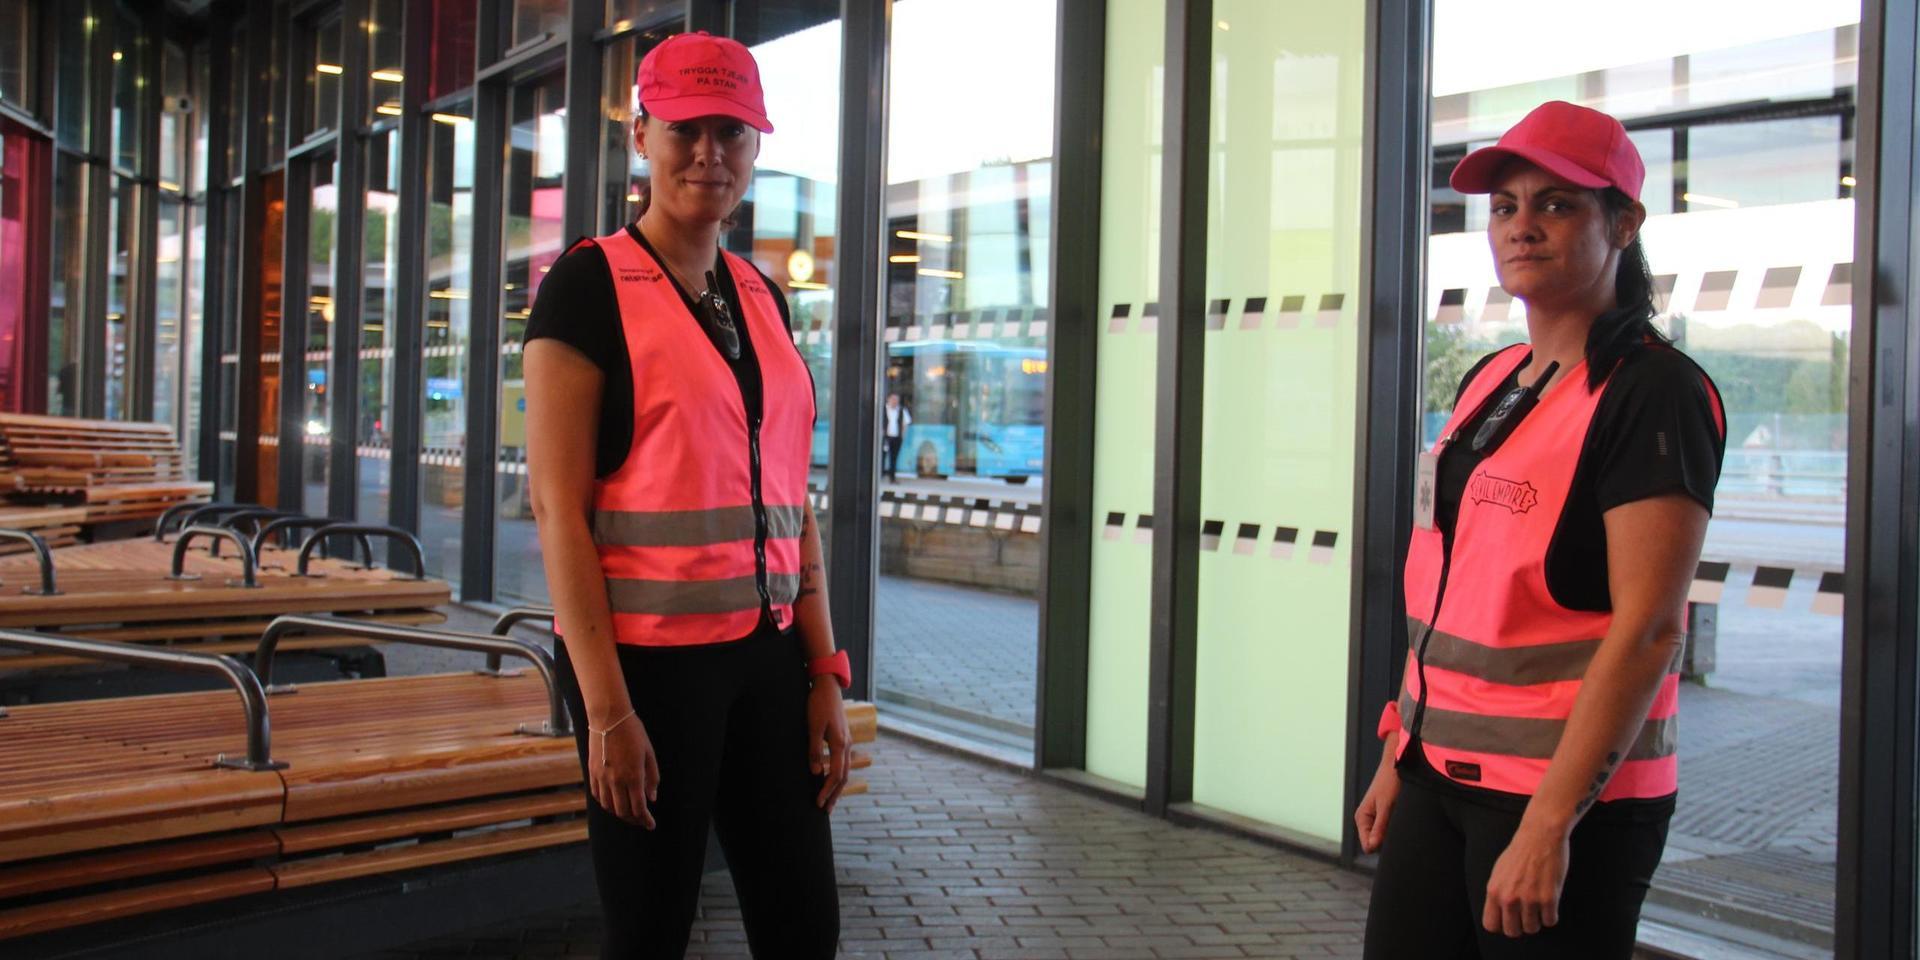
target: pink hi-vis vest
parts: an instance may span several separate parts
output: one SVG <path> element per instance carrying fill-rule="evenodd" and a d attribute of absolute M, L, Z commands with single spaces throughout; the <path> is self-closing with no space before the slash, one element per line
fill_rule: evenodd
<path fill-rule="evenodd" d="M 1410 646 L 1401 701 L 1388 707 L 1381 726 L 1387 729 L 1397 713 L 1401 753 L 1416 732 L 1433 767 L 1455 781 L 1516 794 L 1533 795 L 1557 747 L 1589 662 L 1610 628 L 1612 613 L 1573 610 L 1556 603 L 1545 580 L 1548 550 L 1563 513 L 1588 432 L 1607 385 L 1589 390 L 1584 361 L 1569 371 L 1470 476 L 1460 503 L 1449 560 L 1440 530 L 1415 528 L 1403 576 Z M 1676 656 L 1636 739 L 1599 799 L 1664 797 L 1677 789 L 1678 660 Z M 1492 358 L 1464 391 L 1433 453 L 1440 453 L 1459 431 L 1530 354 L 1521 344 Z"/>
<path fill-rule="evenodd" d="M 737 379 L 662 267 L 625 229 L 593 240 L 605 254 L 612 274 L 632 369 L 635 419 L 632 445 L 620 469 L 595 484 L 591 526 L 607 588 L 616 642 L 644 646 L 687 646 L 737 640 L 757 628 L 764 607 L 778 627 L 791 625 L 800 572 L 800 543 L 808 496 L 807 483 L 815 407 L 810 375 L 781 320 L 773 295 L 752 265 L 729 253 L 724 254 L 745 316 L 734 319 L 752 339 L 763 384 L 763 422 L 751 425 Z"/>

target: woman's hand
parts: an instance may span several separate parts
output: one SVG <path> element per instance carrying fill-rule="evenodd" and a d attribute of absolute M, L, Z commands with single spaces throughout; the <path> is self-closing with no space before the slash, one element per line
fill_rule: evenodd
<path fill-rule="evenodd" d="M 1400 783 L 1394 763 L 1395 743 L 1391 736 L 1386 742 L 1381 764 L 1377 768 L 1375 777 L 1359 804 L 1354 815 L 1360 846 L 1365 853 L 1371 854 L 1379 851 L 1386 835 L 1389 819 L 1400 789 Z"/>
<path fill-rule="evenodd" d="M 589 788 L 594 799 L 603 808 L 623 820 L 652 831 L 656 825 L 648 805 L 657 800 L 660 773 L 655 753 L 643 724 L 637 716 L 632 716 L 603 735 L 589 731 L 589 769 L 591 773 Z"/>
<path fill-rule="evenodd" d="M 1534 826 L 1524 819 L 1512 840 L 1497 861 L 1490 876 L 1482 922 L 1485 930 L 1513 937 L 1536 933 L 1558 923 L 1558 907 L 1570 860 L 1568 830 Z"/>
<path fill-rule="evenodd" d="M 818 805 L 828 813 L 832 812 L 849 778 L 851 766 L 851 743 L 840 688 L 830 674 L 814 677 L 807 704 L 808 720 L 809 769 L 816 775 L 826 777 L 817 801 Z"/>

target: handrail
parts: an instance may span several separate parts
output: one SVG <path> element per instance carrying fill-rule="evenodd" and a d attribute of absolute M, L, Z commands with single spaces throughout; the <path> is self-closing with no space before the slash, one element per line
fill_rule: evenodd
<path fill-rule="evenodd" d="M 10 529 L 0 529 L 0 540 L 12 540 L 27 543 L 37 554 L 40 567 L 41 588 L 37 595 L 42 596 L 53 596 L 59 594 L 56 584 L 53 559 L 46 543 L 41 537 L 29 531 Z M 26 590 L 31 596 L 35 593 L 31 590 Z"/>
<path fill-rule="evenodd" d="M 303 529 L 309 527 L 322 527 L 346 523 L 335 518 L 295 515 L 272 521 L 257 530 L 253 540 L 253 545 L 256 555 L 261 554 L 268 539 L 275 533 Z M 372 561 L 372 547 L 365 537 L 360 537 L 359 541 L 370 566 Z M 285 540 L 283 534 L 283 545 L 291 547 L 290 543 Z"/>
<path fill-rule="evenodd" d="M 515 656 L 531 661 L 545 683 L 549 699 L 549 718 L 540 729 L 531 729 L 522 724 L 518 732 L 546 736 L 571 736 L 571 721 L 559 688 L 552 655 L 538 645 L 510 637 L 428 629 L 315 615 L 284 615 L 274 619 L 262 633 L 253 661 L 255 671 L 269 693 L 286 693 L 292 687 L 272 687 L 271 680 L 274 654 L 280 640 L 285 636 L 302 633 L 335 634 L 373 640 Z"/>
<path fill-rule="evenodd" d="M 225 527 L 203 526 L 184 527 L 175 543 L 171 562 L 169 580 L 198 580 L 198 575 L 184 574 L 184 559 L 190 542 L 197 536 L 231 539 L 240 548 L 243 572 L 242 587 L 255 588 L 260 586 L 257 577 L 257 560 L 251 544 L 235 530 Z"/>
<path fill-rule="evenodd" d="M 507 609 L 497 618 L 490 631 L 493 635 L 508 636 L 513 627 L 521 623 L 536 620 L 554 621 L 556 614 L 554 608 L 539 606 L 521 606 Z M 501 667 L 501 657 L 496 654 L 489 654 L 485 672 L 498 673 Z"/>
<path fill-rule="evenodd" d="M 229 759 L 224 754 L 216 755 L 215 766 L 258 771 L 286 769 L 288 764 L 270 759 L 270 725 L 267 702 L 260 678 L 232 656 L 194 653 L 130 644 L 45 634 L 21 630 L 0 629 L 0 645 L 42 653 L 55 653 L 88 659 L 159 667 L 191 672 L 218 673 L 231 683 L 240 697 L 246 714 L 247 736 L 247 754 L 245 760 Z"/>
<path fill-rule="evenodd" d="M 154 541 L 163 543 L 167 524 L 176 517 L 184 514 L 191 513 L 208 506 L 240 507 L 244 505 L 227 502 L 199 502 L 195 501 L 173 505 L 165 510 L 156 521 L 154 532 Z"/>
<path fill-rule="evenodd" d="M 366 536 L 379 536 L 410 548 L 415 571 L 411 579 L 420 580 L 425 578 L 424 550 L 418 539 L 412 533 L 396 527 L 370 524 L 339 523 L 320 528 L 308 537 L 300 549 L 296 570 L 296 576 L 309 576 L 308 567 L 313 552 L 330 536 L 356 535 L 365 548 L 368 568 L 374 566 L 371 547 L 366 540 Z"/>

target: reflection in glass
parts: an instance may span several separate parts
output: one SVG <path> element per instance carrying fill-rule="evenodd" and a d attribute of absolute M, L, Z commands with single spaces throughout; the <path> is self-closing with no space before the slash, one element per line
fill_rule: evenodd
<path fill-rule="evenodd" d="M 184 279 L 185 303 L 181 337 L 185 352 L 184 371 L 185 385 L 183 390 L 179 432 L 188 476 L 199 477 L 199 446 L 202 429 L 200 399 L 204 373 L 203 325 L 205 316 L 206 238 L 206 205 L 197 204 L 186 209 L 190 226 L 186 240 Z"/>
<path fill-rule="evenodd" d="M 109 223 L 110 227 L 106 309 L 106 360 L 105 417 L 110 420 L 130 418 L 133 413 L 129 391 L 131 374 L 130 333 L 136 328 L 131 314 L 139 267 L 136 252 L 140 246 L 139 232 L 141 189 L 133 180 L 116 177 L 114 191 L 109 200 Z"/>
<path fill-rule="evenodd" d="M 181 109 L 181 105 L 190 103 L 187 96 L 190 88 L 186 53 L 177 45 L 168 43 L 163 46 L 162 65 L 162 84 L 163 100 L 160 106 L 159 133 L 159 163 L 158 178 L 162 189 L 177 192 L 183 190 L 186 171 L 187 139 L 191 134 L 192 117 L 188 109 Z"/>
<path fill-rule="evenodd" d="M 476 0 L 429 0 L 432 6 L 431 47 L 430 53 L 431 69 L 426 99 L 430 101 L 453 94 L 472 85 L 474 74 L 477 13 Z"/>
<path fill-rule="evenodd" d="M 399 135 L 390 131 L 371 138 L 366 144 L 367 189 L 364 228 L 364 290 L 361 313 L 356 442 L 358 517 L 364 522 L 383 522 L 389 514 L 391 443 L 393 333 L 401 315 L 398 298 L 399 252 L 398 240 L 400 192 Z"/>
<path fill-rule="evenodd" d="M 426 263 L 428 286 L 422 343 L 423 408 L 420 507 L 420 533 L 430 573 L 455 584 L 459 583 L 464 481 L 472 255 L 474 186 L 473 179 L 474 136 L 470 105 L 463 104 L 442 110 L 428 126 Z"/>
<path fill-rule="evenodd" d="M 57 140 L 64 147 L 90 153 L 91 143 L 94 63 L 93 44 L 96 32 L 102 28 L 92 0 L 81 0 L 57 6 L 59 55 L 55 60 L 57 74 L 55 82 L 55 127 Z"/>
<path fill-rule="evenodd" d="M 152 98 L 148 79 L 152 44 L 139 21 L 131 17 L 125 7 L 116 6 L 115 29 L 113 44 L 111 125 L 113 162 L 117 168 L 134 173 L 145 173 L 146 121 Z"/>
<path fill-rule="evenodd" d="M 342 22 L 337 16 L 317 26 L 311 34 L 308 64 L 309 74 L 304 78 L 307 112 L 304 135 L 336 128 L 339 122 L 339 95 L 344 70 L 342 60 Z"/>
<path fill-rule="evenodd" d="M 602 236 L 638 219 L 648 196 L 647 166 L 634 147 L 633 128 L 639 108 L 635 79 L 638 62 L 667 35 L 664 29 L 620 39 L 607 47 L 604 59 L 601 149 L 602 176 L 599 232 Z"/>
<path fill-rule="evenodd" d="M 0 120 L 0 410 L 14 411 L 31 409 L 26 401 L 32 385 L 23 382 L 23 373 L 38 364 L 24 352 L 33 342 L 28 324 L 39 322 L 36 303 L 31 303 L 32 280 L 44 277 L 48 266 L 44 247 L 27 242 L 40 234 L 45 211 L 39 200 L 48 188 L 46 158 L 52 150 L 43 138 L 29 134 L 7 120 Z"/>
<path fill-rule="evenodd" d="M 38 60 L 34 39 L 37 35 L 37 6 L 31 3 L 13 3 L 0 13 L 0 101 L 10 102 L 13 106 L 32 112 L 37 83 Z"/>
<path fill-rule="evenodd" d="M 181 319 L 184 269 L 184 206 L 177 198 L 162 194 L 158 202 L 158 236 L 154 262 L 156 303 L 153 351 L 153 422 L 173 424 L 178 414 L 182 337 L 183 333 Z"/>
<path fill-rule="evenodd" d="M 1436 10 L 1436 41 L 1433 182 L 1439 183 L 1459 158 L 1539 102 L 1575 89 L 1584 103 L 1623 114 L 1648 165 L 1646 243 L 1665 329 L 1717 382 L 1725 405 L 1727 448 L 1702 557 L 1714 579 L 1696 582 L 1688 607 L 1691 633 L 1681 692 L 1680 791 L 1664 864 L 1654 878 L 1647 909 L 1662 920 L 1783 941 L 1773 952 L 1801 956 L 1829 952 L 1832 942 L 1841 622 L 1837 594 L 1820 592 L 1843 563 L 1853 240 L 1851 104 L 1857 28 L 1858 5 L 1818 2 L 1779 8 L 1777 17 L 1755 18 L 1736 3 L 1673 4 L 1665 35 L 1696 38 L 1697 48 L 1662 60 L 1629 62 L 1634 45 L 1611 47 L 1599 37 L 1526 70 L 1448 25 L 1449 3 Z M 1448 198 L 1436 190 L 1429 262 L 1424 433 L 1431 445 L 1467 368 L 1482 355 L 1526 336 L 1524 305 L 1499 290 L 1484 230 L 1484 197 L 1473 214 L 1442 217 Z M 1506 48 L 1525 51 L 1572 29 L 1605 31 L 1583 7 L 1561 3 L 1538 9 Z M 1764 751 L 1769 763 L 1729 765 L 1724 758 Z M 1444 78 L 1468 74 L 1480 79 L 1449 88 Z M 1568 74 L 1565 57 L 1581 60 L 1582 73 Z"/>
<path fill-rule="evenodd" d="M 59 151 L 55 159 L 54 180 L 52 275 L 50 290 L 48 338 L 48 412 L 55 415 L 79 416 L 81 409 L 79 373 L 84 343 L 84 318 L 86 314 L 85 248 L 89 219 L 89 166 L 73 155 Z"/>
<path fill-rule="evenodd" d="M 515 47 L 551 36 L 563 36 L 567 33 L 568 0 L 512 0 L 512 26 L 509 47 Z"/>
<path fill-rule="evenodd" d="M 499 452 L 496 460 L 498 509 L 495 592 L 501 599 L 544 603 L 548 593 L 541 564 L 528 561 L 539 554 L 526 480 L 524 378 L 521 351 L 531 304 L 548 269 L 566 248 L 562 229 L 565 156 L 564 78 L 554 74 L 513 90 L 504 189 L 506 222 L 501 329 Z"/>
<path fill-rule="evenodd" d="M 367 105 L 370 115 L 362 120 L 377 121 L 384 117 L 401 116 L 401 92 L 404 79 L 403 66 L 404 47 L 403 42 L 404 0 L 373 0 L 369 14 L 368 30 L 369 58 L 369 75 L 367 81 L 370 87 Z"/>
<path fill-rule="evenodd" d="M 968 733 L 1017 749 L 1030 748 L 1034 716 L 1041 489 L 1047 373 L 1046 337 L 1052 167 L 1055 9 L 1017 1 L 899 0 L 893 7 L 885 214 L 884 394 L 904 412 L 880 414 L 884 454 L 881 489 L 887 498 L 922 495 L 946 499 L 941 507 L 882 512 L 881 577 L 876 596 L 876 695 L 885 707 L 929 723 L 961 724 Z M 805 223 L 831 190 L 806 180 L 760 184 L 768 217 Z M 979 626 L 970 640 L 996 651 L 982 661 L 958 658 L 947 634 L 929 627 L 927 608 L 940 607 Z M 996 70 L 981 72 L 970 63 L 980 49 L 995 49 Z M 951 96 L 951 76 L 970 76 L 968 96 Z M 821 108 L 800 107 L 805 117 L 824 119 Z"/>
<path fill-rule="evenodd" d="M 308 286 L 302 387 L 303 405 L 300 418 L 304 454 L 302 472 L 304 512 L 317 516 L 326 516 L 329 475 L 329 448 L 334 426 L 330 421 L 330 381 L 333 345 L 335 248 L 338 201 L 336 185 L 337 165 L 331 155 L 313 160 L 310 193 L 309 226 L 306 269 Z"/>

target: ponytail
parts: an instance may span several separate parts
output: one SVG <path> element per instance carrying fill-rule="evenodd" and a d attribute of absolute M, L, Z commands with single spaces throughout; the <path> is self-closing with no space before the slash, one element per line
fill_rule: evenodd
<path fill-rule="evenodd" d="M 1622 359 L 1649 342 L 1668 343 L 1672 342 L 1652 322 L 1658 311 L 1654 302 L 1653 278 L 1641 238 L 1637 235 L 1621 254 L 1616 276 L 1616 308 L 1597 317 L 1590 331 L 1585 350 L 1588 367 L 1589 389 L 1598 389 Z M 1600 192 L 1610 225 L 1632 208 L 1634 201 L 1619 189 L 1610 187 Z"/>

